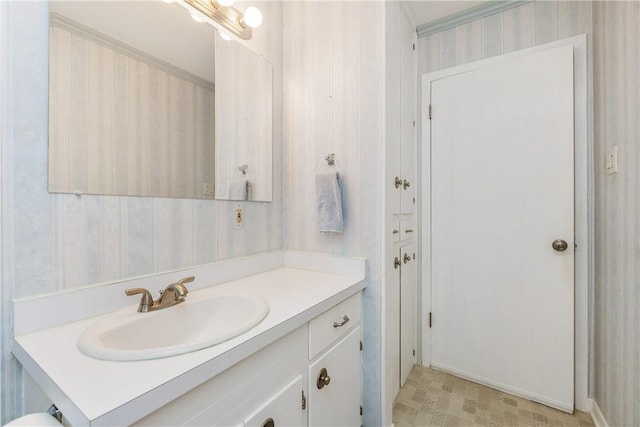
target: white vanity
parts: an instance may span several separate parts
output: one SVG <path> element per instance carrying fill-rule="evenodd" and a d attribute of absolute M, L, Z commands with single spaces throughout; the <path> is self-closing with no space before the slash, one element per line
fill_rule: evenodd
<path fill-rule="evenodd" d="M 17 301 L 14 305 L 15 337 L 12 350 L 19 361 L 72 425 L 243 425 L 250 426 L 309 425 L 361 425 L 361 323 L 365 260 L 294 252 L 273 252 L 266 254 L 65 293 Z M 85 355 L 77 349 L 78 339 L 87 328 L 113 311 L 129 305 L 134 312 L 139 299 L 123 297 L 125 288 L 144 287 L 155 291 L 187 274 L 197 276 L 188 296 L 204 295 L 209 292 L 250 294 L 263 298 L 269 306 L 269 313 L 257 326 L 231 339 L 204 349 L 165 358 L 123 362 L 100 360 Z"/>

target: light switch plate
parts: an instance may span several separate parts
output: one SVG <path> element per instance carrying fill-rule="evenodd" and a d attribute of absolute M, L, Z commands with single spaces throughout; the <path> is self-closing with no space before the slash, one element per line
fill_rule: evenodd
<path fill-rule="evenodd" d="M 618 154 L 617 145 L 607 150 L 606 158 L 606 170 L 608 175 L 616 174 L 618 171 Z"/>

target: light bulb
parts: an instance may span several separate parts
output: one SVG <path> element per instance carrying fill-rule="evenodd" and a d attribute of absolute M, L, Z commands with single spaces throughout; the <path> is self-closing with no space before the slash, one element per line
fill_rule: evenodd
<path fill-rule="evenodd" d="M 253 6 L 250 6 L 245 10 L 243 20 L 245 24 L 252 28 L 258 28 L 261 24 L 263 19 L 262 14 L 259 9 Z"/>
<path fill-rule="evenodd" d="M 230 41 L 233 39 L 231 35 L 227 32 L 225 31 L 221 31 L 220 34 L 220 36 L 223 40 Z"/>
<path fill-rule="evenodd" d="M 219 5 L 224 7 L 228 7 L 233 5 L 234 1 L 235 0 L 216 0 Z"/>
<path fill-rule="evenodd" d="M 191 11 L 190 14 L 193 20 L 199 23 L 203 23 L 204 22 L 204 18 L 199 14 L 195 12 Z"/>

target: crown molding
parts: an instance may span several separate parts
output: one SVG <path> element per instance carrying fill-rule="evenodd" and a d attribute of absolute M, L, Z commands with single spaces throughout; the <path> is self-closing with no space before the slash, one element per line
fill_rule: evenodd
<path fill-rule="evenodd" d="M 453 14 L 443 18 L 418 26 L 417 29 L 418 38 L 422 38 L 435 33 L 450 29 L 463 24 L 495 14 L 503 12 L 503 11 L 529 3 L 534 0 L 496 0 L 494 1 L 489 1 L 473 8 Z"/>

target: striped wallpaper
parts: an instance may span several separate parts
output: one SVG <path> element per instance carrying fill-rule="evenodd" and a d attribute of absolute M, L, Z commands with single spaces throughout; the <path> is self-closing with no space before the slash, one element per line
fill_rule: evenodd
<path fill-rule="evenodd" d="M 272 167 L 273 153 L 271 147 L 273 131 L 273 112 L 271 107 L 273 94 L 272 81 L 273 76 L 272 65 L 254 52 L 241 46 L 237 43 L 228 43 L 217 34 L 216 55 L 218 66 L 216 72 L 216 108 L 215 193 L 217 199 L 238 200 L 244 195 L 238 193 L 238 186 L 249 186 L 245 200 L 271 201 L 272 185 Z M 238 169 L 246 165 L 245 174 Z"/>
<path fill-rule="evenodd" d="M 594 118 L 596 192 L 595 311 L 594 315 L 595 343 L 594 398 L 610 426 L 640 426 L 640 3 L 633 1 L 610 2 L 593 2 Z M 606 150 L 614 146 L 618 146 L 618 174 L 609 176 L 604 170 Z"/>
<path fill-rule="evenodd" d="M 499 55 L 584 33 L 591 34 L 591 1 L 555 1 L 532 2 L 434 34 L 418 39 L 418 75 Z"/>
<path fill-rule="evenodd" d="M 381 287 L 382 184 L 381 177 L 383 162 L 381 156 L 382 144 L 381 123 L 383 119 L 382 105 L 383 59 L 383 2 L 359 2 L 285 1 L 284 6 L 284 130 L 284 236 L 286 249 L 322 252 L 337 255 L 363 256 L 367 258 L 366 270 L 367 286 L 364 295 L 364 425 L 380 425 L 380 381 Z M 344 234 L 320 234 L 316 230 L 315 175 L 317 168 L 327 168 L 322 157 L 328 153 L 335 153 L 343 190 Z"/>

